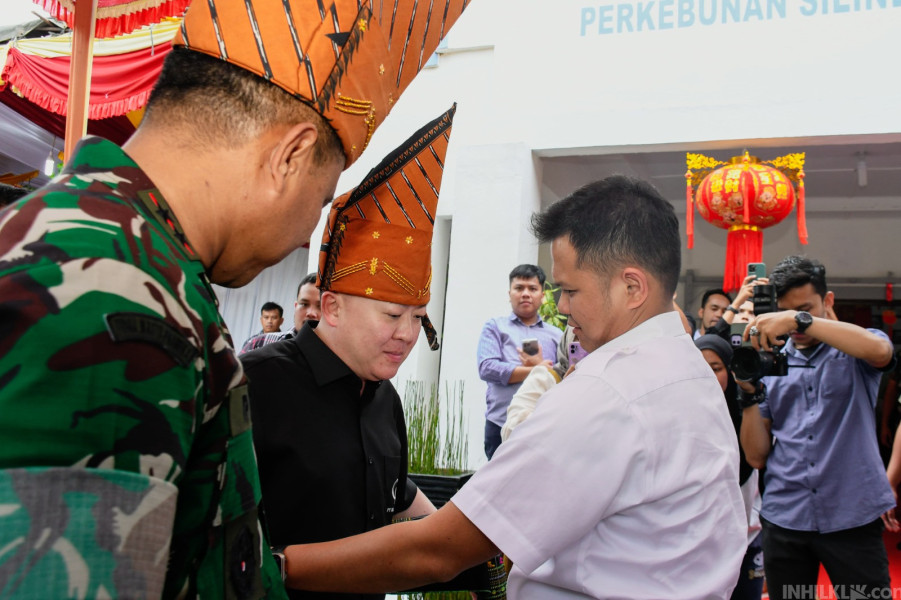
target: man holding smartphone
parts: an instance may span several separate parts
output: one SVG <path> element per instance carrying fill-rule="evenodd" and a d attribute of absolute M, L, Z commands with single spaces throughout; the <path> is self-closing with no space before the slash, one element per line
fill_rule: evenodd
<path fill-rule="evenodd" d="M 512 270 L 509 276 L 509 296 L 512 312 L 508 315 L 490 319 L 484 326 L 479 340 L 478 351 L 479 377 L 488 384 L 486 396 L 485 452 L 489 461 L 501 442 L 501 431 L 506 419 L 507 409 L 513 396 L 532 369 L 538 366 L 551 367 L 550 357 L 554 357 L 562 331 L 544 322 L 537 313 L 543 299 L 543 288 L 546 277 L 544 271 L 538 265 L 522 264 Z"/>

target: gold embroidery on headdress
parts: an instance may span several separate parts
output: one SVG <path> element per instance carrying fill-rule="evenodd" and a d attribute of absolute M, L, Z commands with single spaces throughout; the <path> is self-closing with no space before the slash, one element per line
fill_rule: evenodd
<path fill-rule="evenodd" d="M 362 148 L 361 152 L 365 150 L 369 143 L 376 127 L 375 110 L 372 101 L 366 100 L 359 100 L 345 96 L 338 92 L 335 104 L 335 108 L 340 111 L 348 114 L 355 115 L 364 116 L 364 122 L 367 126 L 367 135 Z"/>
<path fill-rule="evenodd" d="M 335 281 L 347 276 L 367 269 L 369 263 L 365 262 L 359 262 L 340 269 L 336 269 L 330 281 Z"/>
<path fill-rule="evenodd" d="M 398 271 L 383 261 L 382 266 L 383 272 L 399 286 L 411 296 L 416 296 L 416 291 L 414 287 L 406 277 L 405 277 Z"/>
<path fill-rule="evenodd" d="M 423 289 L 419 291 L 418 297 L 421 298 L 429 295 L 430 291 L 430 287 L 432 278 L 432 273 L 430 269 L 427 280 Z"/>

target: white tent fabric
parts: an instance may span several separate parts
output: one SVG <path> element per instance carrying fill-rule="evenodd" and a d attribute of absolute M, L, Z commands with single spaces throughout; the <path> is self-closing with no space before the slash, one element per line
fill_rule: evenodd
<path fill-rule="evenodd" d="M 5 172 L 19 173 L 34 170 L 42 170 L 45 162 L 52 150 L 54 157 L 63 148 L 63 141 L 37 125 L 4 104 L 0 104 L 0 173 Z M 34 186 L 40 186 L 48 182 L 49 178 L 42 174 L 29 182 Z"/>
<path fill-rule="evenodd" d="M 275 302 L 283 307 L 285 321 L 282 326 L 282 331 L 289 331 L 293 326 L 293 309 L 298 283 L 307 274 L 309 249 L 300 248 L 275 265 L 266 269 L 245 287 L 232 289 L 214 285 L 220 304 L 220 310 L 230 331 L 237 351 L 248 337 L 259 332 L 261 328 L 259 319 L 261 306 L 268 301 Z"/>
<path fill-rule="evenodd" d="M 34 19 L 27 22 L 14 24 L 12 23 L 8 23 L 0 24 L 0 42 L 4 42 L 12 39 L 19 38 L 27 34 L 43 23 L 42 19 Z"/>

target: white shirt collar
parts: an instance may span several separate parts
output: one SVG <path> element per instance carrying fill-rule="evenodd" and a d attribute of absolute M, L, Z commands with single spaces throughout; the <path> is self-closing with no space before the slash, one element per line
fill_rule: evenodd
<path fill-rule="evenodd" d="M 614 352 L 636 346 L 647 340 L 662 337 L 674 337 L 680 335 L 687 335 L 680 317 L 676 311 L 671 311 L 654 316 L 603 345 L 599 350 L 603 352 Z"/>

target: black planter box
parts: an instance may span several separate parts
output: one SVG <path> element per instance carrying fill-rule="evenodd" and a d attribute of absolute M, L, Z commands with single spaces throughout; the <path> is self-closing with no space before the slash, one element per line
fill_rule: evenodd
<path fill-rule="evenodd" d="M 408 476 L 430 500 L 438 509 L 442 506 L 471 478 L 473 472 L 466 472 L 466 473 L 455 475 L 443 475 L 410 473 Z"/>

